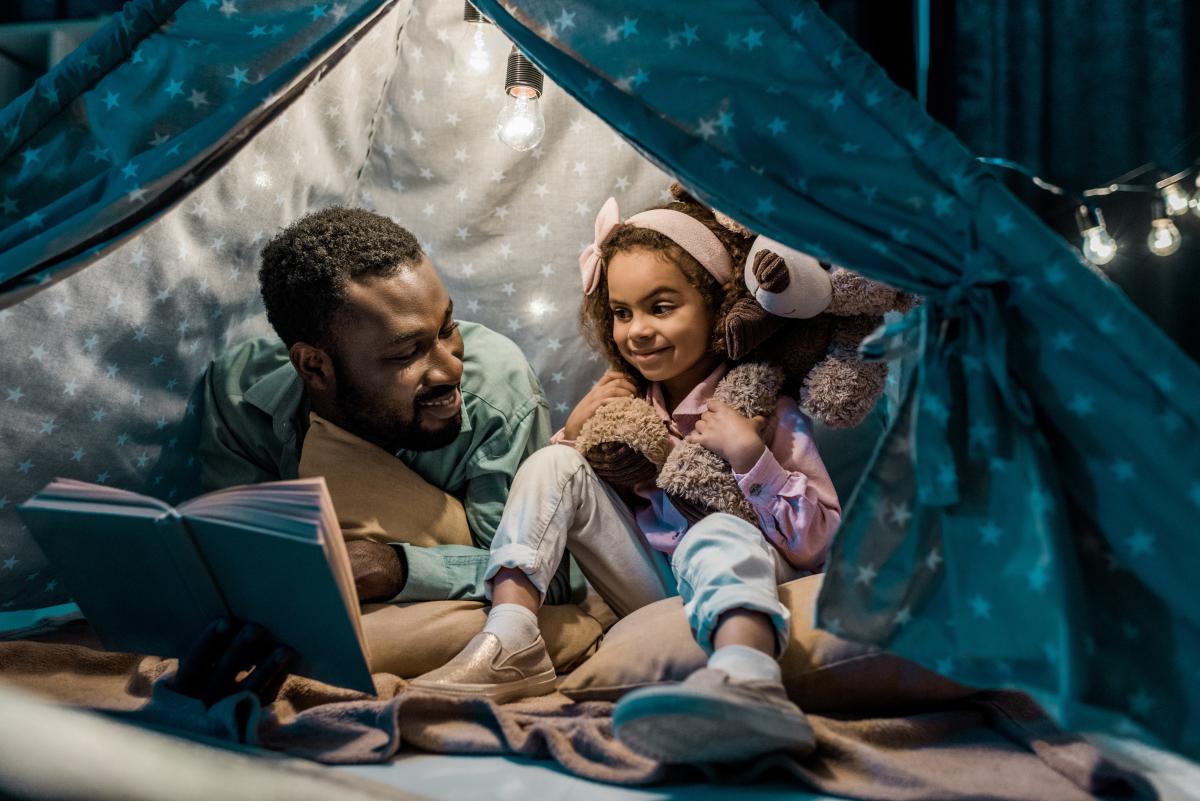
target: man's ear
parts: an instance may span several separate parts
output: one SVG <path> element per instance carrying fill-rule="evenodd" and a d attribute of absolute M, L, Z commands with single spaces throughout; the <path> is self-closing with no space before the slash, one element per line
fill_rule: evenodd
<path fill-rule="evenodd" d="M 295 369 L 311 392 L 323 393 L 333 390 L 336 382 L 333 362 L 327 352 L 320 348 L 304 342 L 296 342 L 289 349 L 289 358 Z"/>

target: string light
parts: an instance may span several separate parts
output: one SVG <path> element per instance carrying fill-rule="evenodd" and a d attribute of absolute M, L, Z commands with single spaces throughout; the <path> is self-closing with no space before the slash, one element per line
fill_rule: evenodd
<path fill-rule="evenodd" d="M 1082 204 L 1077 207 L 1076 217 L 1082 239 L 1082 253 L 1089 262 L 1097 266 L 1102 266 L 1111 263 L 1119 248 L 1116 242 L 1107 230 L 1102 213 L 1098 207 L 1090 204 Z"/>
<path fill-rule="evenodd" d="M 1166 186 L 1161 190 L 1161 194 L 1165 207 L 1166 213 L 1171 216 L 1178 216 L 1184 214 L 1188 211 L 1190 198 L 1179 182 L 1175 182 Z"/>
<path fill-rule="evenodd" d="M 1006 168 L 1024 174 L 1039 188 L 1069 199 L 1076 204 L 1076 218 L 1081 238 L 1080 248 L 1085 259 L 1094 266 L 1102 266 L 1112 262 L 1121 247 L 1108 231 L 1102 213 L 1094 199 L 1120 193 L 1144 193 L 1152 196 L 1151 229 L 1146 241 L 1148 250 L 1156 256 L 1165 257 L 1176 253 L 1181 248 L 1182 238 L 1179 228 L 1171 218 L 1186 214 L 1189 208 L 1200 218 L 1200 160 L 1179 173 L 1171 175 L 1164 173 L 1153 163 L 1144 164 L 1101 186 L 1090 188 L 1078 194 L 1044 180 L 1022 165 L 1005 159 L 978 157 L 978 161 L 988 165 Z M 1196 190 L 1190 197 L 1184 187 L 1184 181 L 1193 175 Z M 1155 172 L 1162 177 L 1153 183 L 1135 181 Z M 1183 142 L 1171 155 L 1176 154 L 1200 135 Z"/>
<path fill-rule="evenodd" d="M 496 133 L 501 141 L 518 151 L 527 151 L 537 146 L 544 136 L 545 124 L 539 101 L 542 94 L 544 77 L 541 71 L 535 66 L 514 46 L 508 57 L 505 87 L 506 100 L 497 118 Z"/>
<path fill-rule="evenodd" d="M 1164 198 L 1160 197 L 1155 199 L 1152 206 L 1153 214 L 1150 233 L 1147 239 L 1147 246 L 1153 254 L 1162 257 L 1170 256 L 1178 251 L 1181 245 L 1182 237 L 1176 225 L 1169 217 L 1169 211 Z"/>
<path fill-rule="evenodd" d="M 491 69 L 491 57 L 486 43 L 485 32 L 491 21 L 480 12 L 469 0 L 465 0 L 464 7 L 463 20 L 468 23 L 471 31 L 471 48 L 467 51 L 466 64 L 471 72 L 478 75 L 486 74 Z"/>

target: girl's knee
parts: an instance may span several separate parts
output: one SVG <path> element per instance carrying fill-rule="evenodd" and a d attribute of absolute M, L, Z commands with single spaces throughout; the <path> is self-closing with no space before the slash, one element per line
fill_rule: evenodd
<path fill-rule="evenodd" d="M 552 469 L 556 471 L 570 471 L 587 464 L 583 456 L 574 447 L 562 444 L 551 444 L 536 451 L 526 459 L 522 465 L 521 469 Z"/>
<path fill-rule="evenodd" d="M 671 558 L 673 571 L 679 579 L 697 585 L 713 582 L 721 583 L 734 576 L 748 577 L 767 576 L 774 586 L 775 565 L 770 546 L 759 529 L 742 519 L 729 514 L 719 513 L 706 517 L 687 531 Z"/>

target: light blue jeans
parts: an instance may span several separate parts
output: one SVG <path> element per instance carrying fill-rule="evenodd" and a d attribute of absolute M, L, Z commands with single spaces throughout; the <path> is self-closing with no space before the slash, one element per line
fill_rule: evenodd
<path fill-rule="evenodd" d="M 779 656 L 788 642 L 789 612 L 779 601 L 777 585 L 795 574 L 756 527 L 730 514 L 712 514 L 690 528 L 670 558 L 649 546 L 629 508 L 605 482 L 598 478 L 582 455 L 567 445 L 551 445 L 531 455 L 517 471 L 491 550 L 486 591 L 491 598 L 491 580 L 501 568 L 520 569 L 544 598 L 548 584 L 566 551 L 570 551 L 590 583 L 620 617 L 657 600 L 680 594 L 686 616 L 700 646 L 709 654 L 719 617 L 730 610 L 745 609 L 764 613 L 774 622 Z"/>

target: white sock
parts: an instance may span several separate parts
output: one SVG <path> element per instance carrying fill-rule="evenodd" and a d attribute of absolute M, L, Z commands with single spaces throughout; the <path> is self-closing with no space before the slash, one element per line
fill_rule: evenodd
<path fill-rule="evenodd" d="M 734 644 L 721 647 L 715 650 L 708 660 L 707 667 L 723 671 L 733 679 L 739 681 L 760 680 L 780 684 L 782 680 L 781 670 L 778 662 L 771 656 L 750 646 Z"/>
<path fill-rule="evenodd" d="M 492 606 L 483 630 L 497 636 L 505 649 L 511 652 L 518 651 L 532 644 L 540 634 L 536 615 L 521 605 L 512 603 L 505 603 Z"/>

